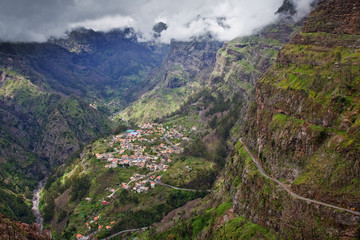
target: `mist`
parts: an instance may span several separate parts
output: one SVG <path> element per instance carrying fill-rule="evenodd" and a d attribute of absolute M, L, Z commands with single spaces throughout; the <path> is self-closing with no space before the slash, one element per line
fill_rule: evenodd
<path fill-rule="evenodd" d="M 254 30 L 266 25 L 275 21 L 277 17 L 274 13 L 281 5 L 284 0 L 184 0 L 180 1 L 158 0 L 139 0 L 135 1 L 117 0 L 37 0 L 30 1 L 25 0 L 2 0 L 0 4 L 0 40 L 15 42 L 45 42 L 49 37 L 63 37 L 65 32 L 78 27 L 90 28 L 96 31 L 108 31 L 114 28 L 120 28 L 131 27 L 141 34 L 141 41 L 146 41 L 151 39 L 154 33 L 152 29 L 155 24 L 161 21 L 167 24 L 167 30 L 162 32 L 159 41 L 168 42 L 172 39 L 184 40 L 208 34 L 217 39 L 223 41 L 230 40 L 236 37 L 251 34 Z M 312 0 L 294 0 L 298 14 L 297 18 L 304 16 L 310 11 L 309 5 Z"/>

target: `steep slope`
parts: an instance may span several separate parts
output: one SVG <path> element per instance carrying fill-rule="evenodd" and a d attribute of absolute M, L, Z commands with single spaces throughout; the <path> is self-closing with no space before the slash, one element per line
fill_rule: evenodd
<path fill-rule="evenodd" d="M 182 156 L 177 150 L 183 141 L 179 134 L 187 138 L 191 138 L 189 130 L 184 128 L 158 125 L 152 124 L 153 127 L 137 128 L 138 132 L 136 136 L 131 133 L 122 133 L 101 139 L 85 147 L 79 157 L 69 166 L 61 166 L 55 174 L 49 178 L 43 190 L 43 195 L 41 203 L 46 228 L 51 228 L 54 239 L 73 239 L 78 234 L 102 238 L 123 230 L 146 227 L 161 219 L 165 215 L 172 210 L 183 205 L 187 202 L 196 198 L 203 197 L 208 193 L 210 179 L 216 177 L 215 165 L 208 162 L 204 158 Z M 165 184 L 175 185 L 175 187 L 170 186 Z"/>
<path fill-rule="evenodd" d="M 292 33 L 297 31 L 299 27 L 299 23 L 295 23 L 290 19 L 285 20 L 279 20 L 277 23 L 269 25 L 250 36 L 241 37 L 225 43 L 217 53 L 215 65 L 207 85 L 206 89 L 194 95 L 176 112 L 169 117 L 162 118 L 162 121 L 189 127 L 196 126 L 199 137 L 205 144 L 206 148 L 199 152 L 199 149 L 188 148 L 190 154 L 205 154 L 206 158 L 216 162 L 222 167 L 225 162 L 226 155 L 232 144 L 226 143 L 236 141 L 236 136 L 241 132 L 241 128 L 246 117 L 248 107 L 254 88 L 256 82 L 265 71 L 271 66 L 283 44 L 289 41 Z"/>
<path fill-rule="evenodd" d="M 316 10 L 311 13 L 304 24 L 303 31 L 282 49 L 275 64 L 256 85 L 256 102 L 251 105 L 244 131 L 245 144 L 257 155 L 267 174 L 287 184 L 293 191 L 302 196 L 358 211 L 360 202 L 359 166 L 358 107 L 359 95 L 359 38 L 359 1 L 322 1 Z M 234 211 L 262 225 L 271 227 L 287 239 L 310 238 L 356 238 L 359 233 L 359 217 L 350 213 L 343 212 L 292 198 L 277 185 L 259 174 L 240 143 L 236 147 L 232 158 L 228 163 L 224 181 L 227 183 L 224 190 L 233 192 Z"/>
<path fill-rule="evenodd" d="M 48 89 L 38 86 L 31 82 L 31 77 L 26 78 L 14 70 L 3 69 L 0 93 L 0 106 L 1 116 L 0 120 L 1 144 L 1 188 L 4 194 L 0 205 L 2 213 L 12 217 L 20 217 L 19 219 L 26 222 L 31 222 L 31 212 L 23 202 L 23 193 L 26 192 L 25 198 L 31 199 L 31 190 L 35 188 L 36 182 L 44 177 L 51 168 L 65 161 L 70 155 L 79 150 L 82 145 L 103 134 L 110 132 L 110 124 L 107 119 L 77 96 L 63 96 Z M 17 198 L 17 204 L 12 200 Z"/>
<path fill-rule="evenodd" d="M 217 164 L 219 170 L 225 169 L 214 185 L 212 193 L 204 199 L 191 202 L 185 206 L 170 213 L 159 223 L 155 224 L 155 229 L 147 232 L 133 235 L 141 239 L 163 239 L 167 238 L 180 239 L 279 239 L 279 234 L 271 228 L 261 227 L 262 223 L 255 224 L 234 210 L 237 203 L 232 201 L 234 192 L 228 188 L 230 184 L 236 189 L 239 179 L 232 179 L 234 173 L 229 171 L 229 164 L 225 164 L 226 156 L 234 150 L 233 142 L 237 141 L 242 132 L 241 129 L 244 124 L 256 82 L 269 68 L 275 61 L 277 55 L 284 44 L 288 42 L 293 34 L 299 31 L 300 22 L 295 23 L 287 13 L 282 13 L 277 22 L 262 29 L 250 36 L 238 38 L 226 43 L 218 52 L 214 69 L 210 78 L 208 88 L 192 97 L 181 109 L 171 116 L 163 119 L 164 122 L 190 127 L 196 126 L 198 138 L 184 151 L 188 154 L 204 154 L 206 159 L 213 161 Z"/>
<path fill-rule="evenodd" d="M 140 93 L 143 93 L 139 100 L 130 105 L 129 107 L 120 113 L 118 117 L 123 117 L 138 122 L 147 122 L 167 115 L 179 109 L 182 104 L 187 100 L 189 96 L 199 92 L 205 86 L 214 66 L 216 58 L 216 51 L 222 46 L 221 42 L 205 40 L 203 41 L 195 40 L 190 42 L 182 42 L 172 41 L 170 45 L 170 51 L 160 68 L 153 72 L 149 79 L 145 82 Z"/>
<path fill-rule="evenodd" d="M 111 132 L 112 123 L 108 120 L 111 110 L 117 110 L 127 103 L 126 94 L 127 89 L 140 84 L 151 70 L 160 64 L 163 56 L 167 51 L 167 46 L 138 43 L 135 37 L 131 35 L 131 30 L 119 30 L 108 33 L 100 33 L 84 29 L 71 32 L 66 39 L 53 39 L 49 42 L 43 43 L 0 43 L 0 131 L 0 188 L 4 197 L 0 201 L 0 211 L 7 216 L 30 223 L 33 219 L 28 202 L 31 197 L 31 192 L 35 187 L 37 181 L 41 179 L 54 167 L 62 163 L 78 150 L 85 144 L 103 135 Z"/>
<path fill-rule="evenodd" d="M 133 29 L 128 28 L 123 30 L 115 29 L 107 33 L 84 29 L 76 29 L 69 33 L 65 39 L 53 39 L 51 42 L 65 48 L 70 52 L 74 53 L 73 62 L 78 66 L 76 70 L 81 70 L 80 78 L 83 78 L 92 94 L 99 93 L 100 97 L 109 101 L 114 100 L 113 102 L 119 105 L 118 107 L 123 106 L 129 102 L 128 95 L 132 93 L 125 91 L 144 82 L 147 76 L 153 69 L 161 64 L 164 57 L 168 54 L 169 44 L 141 43 L 137 42 L 137 37 Z M 84 76 L 90 70 L 92 70 L 91 75 L 85 79 Z"/>
<path fill-rule="evenodd" d="M 0 214 L 0 238 L 4 240 L 20 239 L 23 240 L 43 240 L 50 239 L 49 232 L 40 232 L 39 226 L 34 225 L 30 225 L 23 223 L 11 221 L 11 220 L 4 217 L 4 216 Z"/>
<path fill-rule="evenodd" d="M 230 138 L 236 141 L 228 158 L 222 175 L 215 184 L 213 193 L 202 201 L 188 206 L 169 214 L 155 229 L 142 234 L 134 234 L 140 239 L 160 239 L 164 238 L 183 239 L 228 239 L 232 237 L 240 239 L 358 239 L 360 235 L 359 227 L 360 217 L 354 213 L 359 212 L 359 155 L 357 129 L 358 116 L 359 70 L 359 2 L 350 1 L 322 1 L 318 7 L 306 20 L 302 32 L 298 34 L 281 50 L 275 63 L 256 84 L 256 91 L 249 105 L 250 110 L 246 115 L 237 115 L 239 127 L 235 126 L 230 132 Z M 351 210 L 348 212 L 293 197 L 278 184 L 263 175 L 246 150 L 245 146 L 250 147 L 260 161 L 267 175 L 280 180 L 286 187 L 301 196 Z M 189 104 L 190 108 L 183 108 L 183 112 L 202 112 L 203 106 Z M 220 76 L 225 76 L 238 68 L 228 67 Z M 181 114 L 172 120 L 186 123 L 189 118 L 178 118 Z M 244 89 L 239 92 L 244 94 L 248 88 L 237 88 L 237 84 L 231 84 L 236 89 Z M 203 117 L 203 125 L 210 124 L 209 118 Z M 255 223 L 249 228 L 244 217 Z M 244 134 L 245 147 L 238 139 Z M 261 229 L 256 224 L 271 230 Z M 234 77 L 234 82 L 242 80 Z M 224 84 L 223 89 L 231 89 Z M 232 61 L 233 67 L 238 62 Z M 207 97 L 203 102 L 210 101 Z"/>

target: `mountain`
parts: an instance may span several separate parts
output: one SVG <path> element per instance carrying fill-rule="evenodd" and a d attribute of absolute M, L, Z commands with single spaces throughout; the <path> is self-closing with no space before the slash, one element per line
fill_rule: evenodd
<path fill-rule="evenodd" d="M 150 231 L 133 235 L 140 239 L 343 239 L 358 239 L 360 235 L 359 226 L 359 160 L 358 135 L 359 52 L 359 2 L 352 0 L 345 1 L 331 0 L 321 2 L 304 22 L 301 33 L 291 35 L 291 41 L 283 46 L 278 54 L 274 53 L 265 65 L 271 68 L 261 70 L 254 64 L 259 49 L 250 53 L 251 73 L 258 72 L 257 78 L 246 74 L 246 68 L 240 64 L 243 55 L 231 50 L 240 48 L 247 44 L 228 43 L 217 53 L 227 57 L 217 58 L 212 83 L 220 82 L 219 87 L 207 94 L 200 95 L 175 115 L 170 117 L 171 121 L 185 123 L 199 114 L 200 120 L 198 126 L 204 128 L 201 140 L 205 142 L 209 135 L 210 126 L 220 133 L 223 118 L 237 106 L 241 106 L 230 127 L 225 143 L 229 144 L 229 150 L 223 170 L 213 187 L 213 192 L 201 201 L 194 201 L 170 213 Z M 240 99 L 234 102 L 230 97 L 239 92 Z M 219 137 L 211 137 L 208 142 L 216 141 Z M 226 93 L 223 97 L 219 94 L 220 90 Z M 209 109 L 212 114 L 205 116 Z M 214 147 L 210 145 L 205 152 Z"/>
<path fill-rule="evenodd" d="M 79 29 L 69 33 L 65 39 L 54 39 L 45 43 L 0 43 L 0 146 L 0 173 L 2 197 L 0 203 L 1 212 L 7 216 L 30 223 L 33 219 L 30 209 L 25 203 L 31 196 L 31 192 L 35 187 L 38 181 L 43 178 L 55 167 L 63 163 L 73 154 L 80 150 L 83 145 L 105 134 L 109 134 L 113 125 L 108 118 L 112 111 L 119 109 L 127 104 L 126 90 L 141 83 L 152 69 L 160 64 L 167 51 L 166 45 L 138 43 L 135 37 L 131 35 L 131 29 L 115 30 L 109 33 L 97 32 L 91 30 Z"/>
<path fill-rule="evenodd" d="M 190 127 L 196 126 L 199 132 L 199 141 L 204 143 L 204 149 L 199 153 L 199 149 L 188 148 L 189 153 L 201 154 L 210 160 L 218 163 L 219 167 L 223 167 L 226 156 L 229 152 L 232 146 L 228 143 L 228 139 L 235 140 L 237 135 L 241 131 L 256 82 L 274 62 L 278 53 L 283 45 L 290 40 L 290 37 L 294 32 L 299 31 L 299 24 L 289 19 L 285 20 L 279 20 L 277 23 L 269 25 L 250 36 L 236 38 L 226 43 L 218 50 L 213 70 L 207 81 L 205 89 L 191 96 L 187 102 L 177 111 L 167 117 L 162 118 L 161 121 L 180 125 Z"/>
<path fill-rule="evenodd" d="M 192 129 L 196 125 L 196 133 L 189 132 L 189 137 L 194 140 L 185 145 L 185 152 L 180 155 L 170 155 L 174 162 L 163 176 L 165 183 L 187 189 L 197 189 L 201 186 L 211 187 L 215 181 L 215 176 L 225 167 L 225 159 L 233 147 L 228 142 L 241 127 L 245 119 L 239 120 L 239 114 L 245 113 L 257 80 L 274 62 L 283 44 L 289 41 L 292 34 L 299 30 L 299 24 L 287 18 L 258 31 L 254 35 L 235 39 L 225 44 L 214 54 L 220 43 L 192 41 L 188 43 L 182 42 L 172 42 L 169 54 L 160 68 L 154 70 L 155 77 L 151 74 L 143 89 L 147 102 L 137 101 L 124 111 L 130 110 L 134 106 L 149 107 L 148 102 L 166 106 L 170 103 L 163 101 L 161 90 L 183 88 L 188 90 L 191 86 L 186 81 L 199 81 L 196 75 L 205 74 L 200 82 L 203 86 L 189 95 L 183 95 L 188 98 L 180 109 L 172 113 L 173 109 L 152 107 L 138 119 L 145 122 L 149 119 L 146 114 L 154 114 L 164 116 L 164 110 L 171 115 L 160 119 L 168 129 L 180 125 L 182 129 Z M 132 167 L 123 169 L 119 166 L 112 170 L 104 168 L 108 163 L 102 159 L 96 159 L 94 155 L 108 151 L 116 152 L 120 150 L 117 143 L 113 143 L 114 150 L 106 147 L 110 140 L 117 137 L 114 136 L 97 142 L 86 149 L 71 167 L 57 173 L 60 178 L 51 177 L 44 191 L 43 207 L 47 209 L 44 213 L 46 221 L 50 223 L 59 238 L 74 236 L 77 232 L 88 235 L 94 231 L 94 222 L 91 218 L 101 216 L 100 220 L 96 220 L 97 226 L 113 223 L 110 229 L 98 231 L 99 236 L 104 237 L 125 229 L 144 227 L 162 219 L 164 214 L 173 214 L 174 205 L 170 203 L 169 198 L 178 203 L 169 189 L 151 190 L 147 193 L 140 193 L 133 197 L 133 192 L 119 187 L 116 193 L 107 199 L 108 191 L 114 187 L 120 176 L 123 181 L 135 171 L 146 172 L 145 167 L 141 170 Z M 91 184 L 86 187 L 83 195 L 75 199 L 71 197 L 77 189 L 76 182 L 84 178 L 91 179 Z M 183 169 L 185 162 L 188 169 L 199 167 L 199 162 L 206 168 L 206 172 L 200 171 L 195 175 L 187 176 L 188 172 Z M 226 202 L 218 208 L 220 218 L 231 207 L 232 203 Z M 182 195 L 181 191 L 176 195 L 180 199 L 185 199 L 178 207 L 193 199 Z M 161 229 L 173 220 L 169 219 L 155 225 Z M 266 236 L 275 236 L 270 230 L 253 225 L 266 231 Z M 101 206 L 101 200 L 109 201 L 108 205 Z M 137 216 L 137 224 L 134 224 L 131 215 Z M 244 219 L 244 225 L 252 225 L 251 221 Z M 91 230 L 85 228 L 87 222 L 91 225 Z M 115 153 L 114 158 L 123 158 Z M 164 239 L 164 235 L 160 235 L 159 239 Z M 146 144 L 147 149 L 153 145 Z M 67 202 L 63 199 L 74 199 Z M 123 197 L 126 193 L 128 200 Z M 198 198 L 197 206 L 201 203 Z M 223 196 L 230 196 L 227 192 Z M 201 212 L 205 208 L 200 206 Z M 190 210 L 185 206 L 185 211 Z"/>
<path fill-rule="evenodd" d="M 305 19 L 299 19 L 295 1 L 285 0 L 277 12 L 277 21 L 247 36 L 224 43 L 212 40 L 209 35 L 187 42 L 172 41 L 170 46 L 156 43 L 159 34 L 168 27 L 164 22 L 154 26 L 154 42 L 139 43 L 132 29 L 116 30 L 106 33 L 78 28 L 63 39 L 53 39 L 43 44 L 16 44 L 4 43 L 0 45 L 1 79 L 0 90 L 1 130 L 0 187 L 1 194 L 0 211 L 7 216 L 31 223 L 33 218 L 28 206 L 31 192 L 40 176 L 49 175 L 41 193 L 40 210 L 44 218 L 45 227 L 51 230 L 54 239 L 70 239 L 82 235 L 97 238 L 115 237 L 123 239 L 358 239 L 360 235 L 359 93 L 360 59 L 360 3 L 356 0 L 334 0 L 314 1 L 313 10 Z M 115 120 L 117 129 L 110 135 L 112 124 L 108 118 Z M 122 119 L 129 126 L 122 126 Z"/>
<path fill-rule="evenodd" d="M 359 53 L 359 1 L 322 1 L 305 21 L 302 32 L 295 36 L 281 51 L 275 64 L 256 85 L 255 102 L 249 110 L 249 115 L 244 131 L 244 141 L 260 159 L 265 171 L 272 176 L 285 182 L 297 193 L 303 196 L 346 208 L 359 209 L 359 155 L 357 130 L 358 108 Z M 355 237 L 360 219 L 354 215 L 314 205 L 284 196 L 280 197 L 274 194 L 274 198 L 268 197 L 263 199 L 272 211 L 268 214 L 250 203 L 239 204 L 238 211 L 246 215 L 244 208 L 259 209 L 259 215 L 251 213 L 251 219 L 261 215 L 262 221 L 277 229 L 286 237 L 324 238 L 344 235 Z M 291 233 L 287 228 L 297 222 L 303 222 L 296 231 Z M 241 188 L 242 196 L 252 200 L 251 192 Z M 280 221 L 273 221 L 279 214 L 283 215 Z"/>
<path fill-rule="evenodd" d="M 210 76 L 215 63 L 217 50 L 222 46 L 222 42 L 208 40 L 195 40 L 188 42 L 171 41 L 169 53 L 160 67 L 153 72 L 145 82 L 136 89 L 137 100 L 131 104 L 124 110 L 117 117 L 129 119 L 134 122 L 148 122 L 167 115 L 179 109 L 182 104 L 187 100 L 189 96 L 199 92 L 207 84 L 207 80 Z"/>

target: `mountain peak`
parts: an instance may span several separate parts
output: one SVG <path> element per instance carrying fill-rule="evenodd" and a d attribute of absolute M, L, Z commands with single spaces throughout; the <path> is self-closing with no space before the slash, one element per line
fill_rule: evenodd
<path fill-rule="evenodd" d="M 155 34 L 153 34 L 155 38 L 159 38 L 161 36 L 161 32 L 165 31 L 165 29 L 166 31 L 168 27 L 166 23 L 162 22 L 158 22 L 158 23 L 154 25 L 152 29 L 154 33 Z"/>
<path fill-rule="evenodd" d="M 282 5 L 277 11 L 275 14 L 279 14 L 279 15 L 287 17 L 291 17 L 295 15 L 297 12 L 297 11 L 294 4 L 293 0 L 284 0 Z"/>

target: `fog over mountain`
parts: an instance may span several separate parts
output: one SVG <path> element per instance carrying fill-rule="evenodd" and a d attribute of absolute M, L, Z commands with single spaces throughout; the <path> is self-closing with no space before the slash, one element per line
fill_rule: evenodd
<path fill-rule="evenodd" d="M 153 35 L 153 25 L 161 21 L 168 25 L 168 29 L 161 34 L 161 41 L 168 42 L 172 39 L 186 40 L 191 37 L 209 33 L 214 37 L 220 40 L 229 40 L 235 37 L 248 34 L 254 30 L 269 23 L 275 19 L 274 13 L 282 4 L 283 0 L 196 0 L 171 1 L 165 0 L 139 0 L 135 1 L 117 0 L 35 0 L 30 2 L 26 0 L 2 0 L 0 4 L 0 40 L 5 41 L 45 41 L 51 36 L 61 36 L 67 31 L 77 27 L 84 27 L 102 31 L 107 31 L 113 28 L 132 27 L 138 32 L 142 34 L 142 40 L 149 40 Z M 309 4 L 312 0 L 294 0 L 299 18 L 309 11 Z"/>

